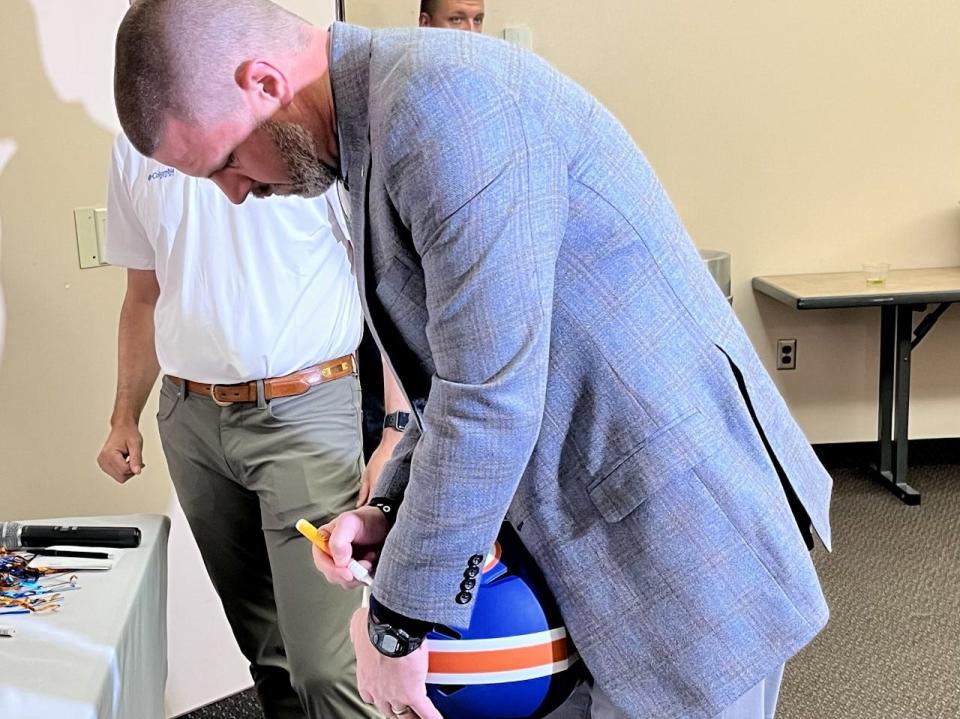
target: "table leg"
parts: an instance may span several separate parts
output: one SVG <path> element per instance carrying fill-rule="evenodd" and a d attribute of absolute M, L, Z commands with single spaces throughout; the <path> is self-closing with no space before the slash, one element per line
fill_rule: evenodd
<path fill-rule="evenodd" d="M 892 438 L 895 366 L 894 362 L 896 350 L 896 307 L 891 305 L 881 306 L 881 326 L 879 372 L 879 400 L 878 437 L 880 454 L 878 470 L 882 474 L 889 474 L 892 469 Z"/>
<path fill-rule="evenodd" d="M 880 408 L 879 427 L 880 460 L 878 469 L 882 483 L 907 505 L 918 505 L 922 495 L 906 483 L 908 468 L 908 429 L 913 307 L 908 305 L 895 306 L 885 306 L 881 308 Z"/>

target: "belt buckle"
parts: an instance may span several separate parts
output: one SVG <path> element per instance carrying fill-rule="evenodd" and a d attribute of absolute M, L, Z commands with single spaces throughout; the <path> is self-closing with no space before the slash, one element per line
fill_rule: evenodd
<path fill-rule="evenodd" d="M 342 361 L 334 365 L 326 367 L 321 369 L 321 374 L 324 379 L 329 379 L 333 376 L 334 372 L 348 372 L 350 369 L 350 363 L 347 361 Z"/>
<path fill-rule="evenodd" d="M 221 401 L 217 398 L 215 394 L 216 384 L 211 384 L 209 393 L 212 400 L 217 406 L 224 407 L 230 406 L 235 403 L 231 401 Z"/>

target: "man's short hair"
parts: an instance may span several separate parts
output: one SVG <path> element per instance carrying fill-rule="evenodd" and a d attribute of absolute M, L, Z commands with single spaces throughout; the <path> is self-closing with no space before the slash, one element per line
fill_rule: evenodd
<path fill-rule="evenodd" d="M 234 116 L 242 111 L 235 83 L 235 71 L 242 62 L 260 55 L 288 55 L 301 49 L 308 43 L 307 22 L 268 0 L 139 0 L 130 7 L 119 28 L 116 41 L 114 92 L 119 120 L 129 140 L 140 153 L 151 157 L 158 147 L 166 118 L 171 115 L 185 121 L 209 122 Z"/>
<path fill-rule="evenodd" d="M 421 14 L 426 14 L 432 17 L 434 15 L 439 11 L 442 0 L 421 0 L 420 11 Z"/>

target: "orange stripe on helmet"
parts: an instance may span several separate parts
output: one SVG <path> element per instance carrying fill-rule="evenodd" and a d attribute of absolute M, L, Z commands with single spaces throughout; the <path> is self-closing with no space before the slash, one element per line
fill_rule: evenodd
<path fill-rule="evenodd" d="M 489 571 L 499 562 L 501 555 L 501 548 L 499 542 L 495 542 L 494 546 L 491 551 L 487 555 L 485 564 L 482 570 L 483 574 Z"/>
<path fill-rule="evenodd" d="M 567 638 L 560 638 L 550 642 L 542 643 L 534 646 L 484 650 L 471 652 L 433 652 L 429 654 L 428 672 L 432 674 L 458 674 L 507 671 L 517 670 L 552 664 L 566 659 L 570 653 Z"/>

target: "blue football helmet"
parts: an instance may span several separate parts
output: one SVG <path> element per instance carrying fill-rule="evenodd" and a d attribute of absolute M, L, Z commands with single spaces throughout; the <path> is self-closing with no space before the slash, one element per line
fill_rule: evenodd
<path fill-rule="evenodd" d="M 437 708 L 447 719 L 541 719 L 566 700 L 581 677 L 582 666 L 564 627 L 560 613 L 540 571 L 510 525 L 505 523 L 477 581 L 474 609 L 469 627 L 443 627 L 428 633 L 429 664 L 426 691 Z"/>

